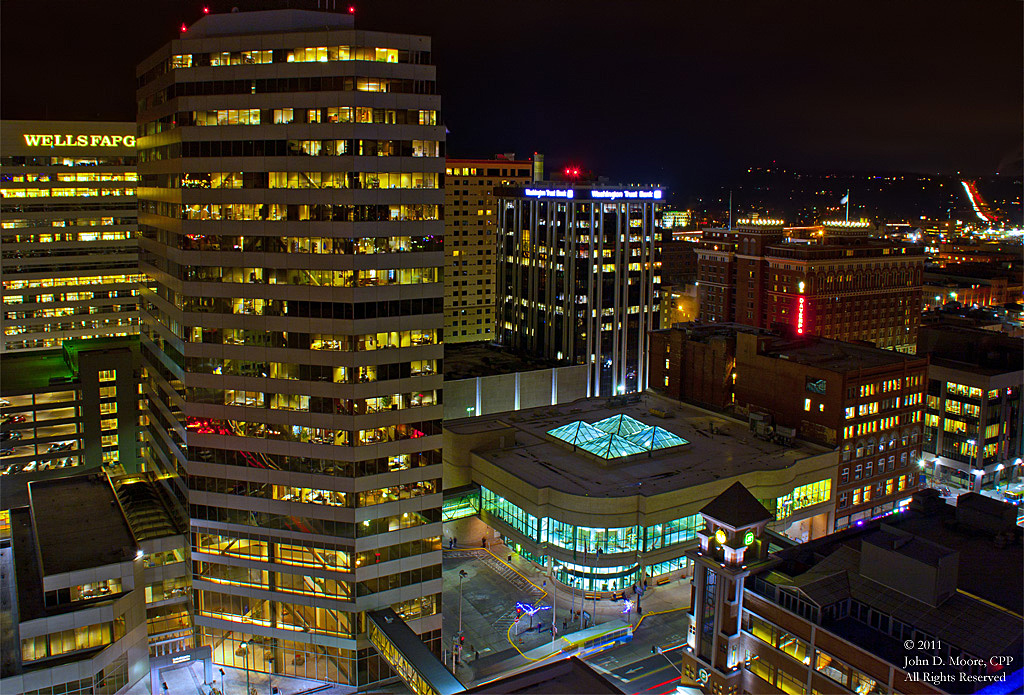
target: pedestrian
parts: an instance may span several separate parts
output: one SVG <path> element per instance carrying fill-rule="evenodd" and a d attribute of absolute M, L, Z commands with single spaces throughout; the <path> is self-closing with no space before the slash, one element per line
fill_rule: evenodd
<path fill-rule="evenodd" d="M 483 548 L 487 548 L 487 541 L 486 537 L 483 537 L 482 540 L 482 546 Z"/>
<path fill-rule="evenodd" d="M 563 618 L 563 631 L 567 629 L 567 619 Z"/>

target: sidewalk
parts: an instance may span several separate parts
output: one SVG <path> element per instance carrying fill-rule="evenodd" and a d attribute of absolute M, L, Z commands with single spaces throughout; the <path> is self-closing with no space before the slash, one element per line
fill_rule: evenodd
<path fill-rule="evenodd" d="M 163 682 L 167 684 L 167 695 L 211 695 L 212 688 L 216 688 L 223 695 L 246 695 L 246 671 L 242 669 L 214 665 L 213 670 L 214 683 L 210 684 L 203 683 L 203 668 L 201 663 L 193 662 L 185 666 L 164 670 L 161 675 Z M 277 695 L 299 695 L 324 686 L 324 682 L 281 675 L 275 675 L 249 670 L 248 675 L 249 688 L 254 688 L 258 695 L 271 695 L 273 688 L 277 688 Z M 124 695 L 150 695 L 150 677 L 148 674 L 128 690 Z M 316 691 L 317 695 L 347 695 L 356 691 L 353 687 L 338 685 L 331 685 L 323 689 Z M 407 692 L 404 688 L 394 692 Z M 221 668 L 225 674 L 222 678 Z"/>

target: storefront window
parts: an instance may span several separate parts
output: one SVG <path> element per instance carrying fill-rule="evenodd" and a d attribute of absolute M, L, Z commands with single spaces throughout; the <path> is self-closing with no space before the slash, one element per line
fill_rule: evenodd
<path fill-rule="evenodd" d="M 785 519 L 801 509 L 820 503 L 829 501 L 831 497 L 831 479 L 823 480 L 794 488 L 793 492 L 784 496 L 777 498 L 774 511 L 777 520 Z"/>

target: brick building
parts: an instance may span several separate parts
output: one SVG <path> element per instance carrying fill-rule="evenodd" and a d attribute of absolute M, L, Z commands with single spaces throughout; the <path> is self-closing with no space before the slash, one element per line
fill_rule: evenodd
<path fill-rule="evenodd" d="M 662 272 L 663 282 L 684 285 L 692 283 L 696 280 L 698 275 L 697 258 L 697 244 L 687 235 L 677 235 L 673 233 L 670 238 L 667 233 L 662 244 Z"/>
<path fill-rule="evenodd" d="M 740 220 L 735 230 L 707 229 L 698 245 L 697 254 L 702 321 L 735 322 L 765 328 L 781 325 L 791 326 L 797 333 L 848 341 L 867 340 L 880 347 L 913 352 L 920 319 L 923 248 L 870 237 L 873 228 L 866 222 L 826 222 L 809 232 L 801 228 L 802 238 L 790 238 L 781 219 Z"/>
<path fill-rule="evenodd" d="M 740 324 L 709 324 L 689 323 L 652 332 L 650 339 L 650 386 L 670 397 L 718 410 L 725 410 L 733 404 L 733 376 L 736 364 L 736 337 L 738 333 L 768 334 L 763 330 Z"/>
<path fill-rule="evenodd" d="M 881 349 L 812 337 L 791 338 L 737 334 L 734 394 L 737 413 L 747 412 L 752 419 L 782 435 L 782 428 L 792 428 L 796 436 L 840 449 L 836 502 L 836 530 L 864 519 L 884 515 L 897 510 L 919 485 L 916 466 L 921 451 L 924 396 L 928 358 L 917 358 Z"/>
<path fill-rule="evenodd" d="M 689 324 L 651 333 L 651 384 L 668 395 L 747 418 L 751 427 L 765 438 L 801 438 L 840 450 L 836 492 L 836 529 L 840 529 L 863 519 L 888 514 L 898 509 L 918 486 L 918 464 L 921 452 L 924 397 L 928 360 L 872 347 L 809 336 L 783 335 L 736 324 Z"/>

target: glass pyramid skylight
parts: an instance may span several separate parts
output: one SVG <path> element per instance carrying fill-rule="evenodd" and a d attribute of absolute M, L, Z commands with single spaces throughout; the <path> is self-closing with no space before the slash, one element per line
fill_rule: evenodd
<path fill-rule="evenodd" d="M 581 421 L 575 421 L 548 431 L 550 435 L 597 456 L 607 459 L 619 458 L 687 444 L 688 442 L 666 430 L 655 426 L 650 426 L 629 416 L 620 414 L 599 421 L 592 424 Z"/>

